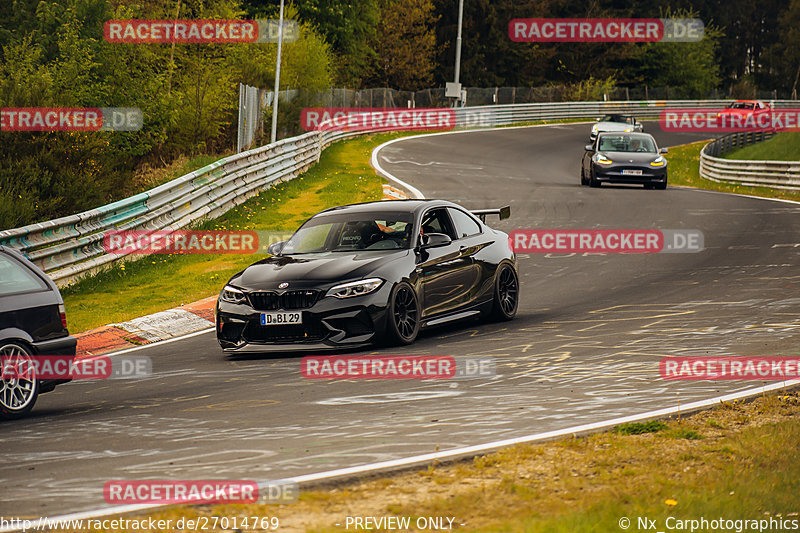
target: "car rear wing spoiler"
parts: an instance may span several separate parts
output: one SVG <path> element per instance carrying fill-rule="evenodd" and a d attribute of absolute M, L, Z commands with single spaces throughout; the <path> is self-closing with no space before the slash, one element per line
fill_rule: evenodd
<path fill-rule="evenodd" d="M 510 204 L 496 209 L 490 209 L 472 210 L 471 213 L 479 217 L 485 224 L 487 215 L 498 215 L 500 220 L 503 220 L 509 218 L 511 214 L 511 209 Z"/>

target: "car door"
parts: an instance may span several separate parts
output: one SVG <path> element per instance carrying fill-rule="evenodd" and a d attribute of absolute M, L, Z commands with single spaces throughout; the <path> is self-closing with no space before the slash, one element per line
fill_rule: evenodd
<path fill-rule="evenodd" d="M 454 240 L 445 246 L 420 250 L 416 270 L 420 280 L 422 301 L 422 318 L 454 310 L 464 301 L 471 274 L 472 259 L 468 253 L 460 248 L 461 244 L 456 238 L 455 230 L 445 207 L 431 209 L 423 214 L 421 221 L 421 234 L 444 233 Z"/>
<path fill-rule="evenodd" d="M 478 295 L 482 281 L 485 277 L 494 275 L 494 265 L 489 266 L 481 262 L 479 258 L 479 252 L 486 246 L 492 243 L 493 239 L 485 234 L 483 228 L 473 216 L 460 208 L 448 207 L 447 211 L 453 224 L 459 251 L 462 258 L 469 258 L 469 265 L 461 279 L 464 289 L 460 305 L 471 304 Z"/>

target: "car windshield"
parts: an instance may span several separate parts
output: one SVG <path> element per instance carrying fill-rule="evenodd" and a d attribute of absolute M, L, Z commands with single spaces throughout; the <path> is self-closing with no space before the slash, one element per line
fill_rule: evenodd
<path fill-rule="evenodd" d="M 609 122 L 626 123 L 630 123 L 629 117 L 624 116 L 620 115 L 605 115 L 601 120 L 601 122 Z"/>
<path fill-rule="evenodd" d="M 304 224 L 287 242 L 281 250 L 281 255 L 332 252 L 344 252 L 366 250 L 393 250 L 409 248 L 412 234 L 412 215 L 408 213 L 356 213 L 354 214 L 328 214 L 315 216 Z"/>
<path fill-rule="evenodd" d="M 651 136 L 645 135 L 606 135 L 600 138 L 599 147 L 599 151 L 620 152 L 657 152 L 655 144 Z"/>
<path fill-rule="evenodd" d="M 749 110 L 754 108 L 754 104 L 753 103 L 741 102 L 734 102 L 728 107 L 731 109 L 745 109 Z"/>

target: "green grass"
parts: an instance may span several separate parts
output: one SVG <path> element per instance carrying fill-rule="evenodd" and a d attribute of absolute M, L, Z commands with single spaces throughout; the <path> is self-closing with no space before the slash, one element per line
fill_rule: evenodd
<path fill-rule="evenodd" d="M 653 433 L 661 431 L 667 428 L 667 426 L 664 422 L 657 420 L 652 420 L 652 421 L 636 423 L 628 423 L 619 425 L 614 428 L 614 432 L 618 434 L 632 435 L 636 434 Z"/>
<path fill-rule="evenodd" d="M 700 151 L 708 141 L 702 141 L 670 148 L 666 156 L 669 162 L 669 185 L 678 185 L 718 191 L 773 198 L 786 199 L 800 201 L 800 191 L 780 189 L 774 189 L 767 187 L 755 187 L 724 183 L 719 183 L 701 178 L 699 174 L 699 161 Z"/>
<path fill-rule="evenodd" d="M 765 141 L 757 143 L 727 152 L 720 157 L 727 159 L 750 160 L 793 161 L 800 161 L 800 132 L 782 132 Z"/>
<path fill-rule="evenodd" d="M 219 255 L 195 254 L 191 255 L 151 255 L 140 260 L 114 266 L 96 275 L 77 282 L 61 291 L 67 308 L 68 325 L 71 332 L 77 333 L 102 325 L 126 320 L 189 303 L 216 294 L 229 277 L 260 258 L 256 255 Z M 368 164 L 371 152 L 377 144 L 402 135 L 397 133 L 361 137 L 337 143 L 325 150 L 319 163 L 296 179 L 276 185 L 219 218 L 199 225 L 200 229 L 294 231 L 305 219 L 328 207 L 364 201 L 379 200 L 382 196 L 382 181 Z M 185 173 L 183 168 L 174 171 Z"/>

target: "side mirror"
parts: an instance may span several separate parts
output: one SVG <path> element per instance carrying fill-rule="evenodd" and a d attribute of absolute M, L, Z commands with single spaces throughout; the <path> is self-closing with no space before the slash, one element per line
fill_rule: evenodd
<path fill-rule="evenodd" d="M 589 144 L 585 145 L 585 151 L 593 151 L 593 145 Z"/>
<path fill-rule="evenodd" d="M 280 254 L 281 251 L 286 243 L 286 241 L 279 241 L 269 245 L 267 249 L 267 252 L 272 255 L 276 255 Z"/>
<path fill-rule="evenodd" d="M 451 238 L 447 235 L 442 233 L 430 233 L 428 234 L 424 234 L 422 238 L 422 243 L 420 247 L 422 249 L 426 249 L 445 246 L 450 244 L 452 242 Z"/>
<path fill-rule="evenodd" d="M 661 148 L 659 151 L 659 153 L 665 154 L 668 153 L 668 148 Z"/>

